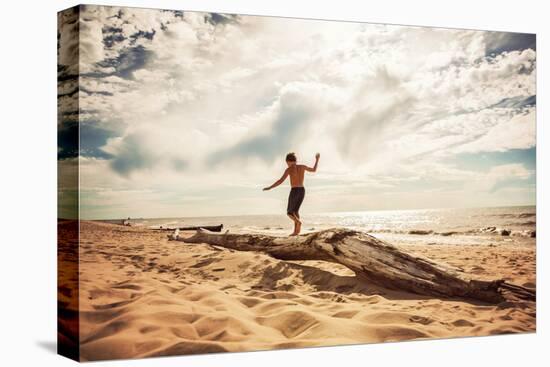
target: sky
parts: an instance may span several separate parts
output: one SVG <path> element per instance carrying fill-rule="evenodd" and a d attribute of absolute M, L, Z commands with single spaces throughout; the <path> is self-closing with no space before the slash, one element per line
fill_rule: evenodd
<path fill-rule="evenodd" d="M 279 178 L 285 169 L 285 153 L 296 152 L 299 162 L 312 166 L 316 151 L 321 154 L 318 172 L 306 176 L 306 199 L 302 209 L 304 213 L 340 211 L 523 205 L 535 205 L 536 93 L 536 35 L 528 34 L 434 28 L 133 8 L 82 6 L 58 15 L 58 129 L 59 217 L 70 217 L 75 211 L 74 200 L 79 194 L 81 219 L 144 217 L 208 216 L 285 213 L 288 183 L 265 193 L 261 189 Z"/>

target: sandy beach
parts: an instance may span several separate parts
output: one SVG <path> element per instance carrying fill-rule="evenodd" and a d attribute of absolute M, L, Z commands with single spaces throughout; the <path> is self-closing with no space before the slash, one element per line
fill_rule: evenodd
<path fill-rule="evenodd" d="M 281 261 L 261 253 L 235 251 L 205 244 L 188 244 L 168 241 L 164 232 L 97 222 L 82 221 L 80 229 L 80 291 L 79 295 L 81 360 L 95 360 L 218 352 L 243 351 L 456 337 L 490 335 L 536 331 L 536 307 L 534 302 L 523 301 L 488 304 L 460 299 L 440 299 L 380 288 L 359 280 L 345 266 L 321 261 Z M 535 240 L 522 245 L 503 243 L 488 245 L 416 245 L 395 244 L 402 249 L 453 266 L 480 279 L 503 278 L 513 283 L 535 288 Z M 76 303 L 70 279 L 60 277 L 60 307 L 67 309 L 75 308 Z M 62 325 L 70 325 L 71 312 L 60 312 Z M 75 254 L 64 254 L 60 246 L 61 257 L 67 259 Z M 68 327 L 60 329 L 61 333 L 71 333 Z M 60 232 L 69 224 L 60 222 Z"/>

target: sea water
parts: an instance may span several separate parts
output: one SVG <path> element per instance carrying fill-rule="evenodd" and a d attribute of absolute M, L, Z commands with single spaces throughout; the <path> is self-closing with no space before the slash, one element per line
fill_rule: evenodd
<path fill-rule="evenodd" d="M 336 227 L 344 227 L 365 232 L 380 238 L 407 243 L 492 243 L 496 241 L 534 243 L 536 235 L 536 206 L 514 206 L 512 207 L 464 208 L 448 209 L 396 210 L 340 212 L 307 214 L 302 215 L 303 226 L 301 231 L 304 233 Z M 229 216 L 135 219 L 131 220 L 132 225 L 156 228 L 161 226 L 170 228 L 188 226 L 224 225 L 224 229 L 234 233 L 262 233 L 274 235 L 286 235 L 292 231 L 292 223 L 284 213 L 280 215 L 251 215 Z"/>

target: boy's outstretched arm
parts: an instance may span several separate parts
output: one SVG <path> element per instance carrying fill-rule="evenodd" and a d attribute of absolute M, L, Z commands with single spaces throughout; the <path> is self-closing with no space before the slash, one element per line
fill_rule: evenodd
<path fill-rule="evenodd" d="M 279 179 L 270 186 L 268 187 L 263 188 L 263 191 L 266 191 L 276 187 L 283 183 L 288 176 L 289 175 L 288 171 L 288 167 L 284 172 L 280 179 Z"/>
<path fill-rule="evenodd" d="M 306 171 L 312 172 L 316 172 L 318 165 L 319 160 L 320 158 L 320 154 L 318 153 L 316 153 L 315 159 L 316 159 L 315 163 L 313 167 L 304 166 Z"/>

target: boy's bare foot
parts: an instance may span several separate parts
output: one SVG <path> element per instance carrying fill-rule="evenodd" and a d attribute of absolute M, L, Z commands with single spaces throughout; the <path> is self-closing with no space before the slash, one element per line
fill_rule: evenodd
<path fill-rule="evenodd" d="M 299 220 L 296 224 L 296 236 L 297 234 L 298 236 L 301 231 L 302 222 L 300 221 Z"/>

